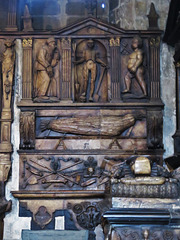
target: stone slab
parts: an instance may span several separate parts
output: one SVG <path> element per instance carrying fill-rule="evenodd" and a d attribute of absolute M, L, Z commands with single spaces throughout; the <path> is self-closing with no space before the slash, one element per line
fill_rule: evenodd
<path fill-rule="evenodd" d="M 22 240 L 35 240 L 33 239 L 40 240 L 50 240 L 48 239 L 54 240 L 58 240 L 62 238 L 63 237 L 67 240 L 88 240 L 88 231 L 84 230 L 80 231 L 64 230 L 63 231 L 47 230 L 34 231 L 28 230 L 22 230 Z"/>

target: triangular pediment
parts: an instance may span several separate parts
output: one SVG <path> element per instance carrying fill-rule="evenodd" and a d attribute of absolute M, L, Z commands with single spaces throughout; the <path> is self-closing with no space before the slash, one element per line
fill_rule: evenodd
<path fill-rule="evenodd" d="M 96 35 L 117 35 L 122 34 L 126 31 L 125 30 L 118 28 L 110 24 L 106 23 L 103 22 L 97 19 L 90 17 L 88 18 L 83 20 L 64 28 L 58 31 L 57 34 L 62 35 L 89 35 L 87 36 Z"/>

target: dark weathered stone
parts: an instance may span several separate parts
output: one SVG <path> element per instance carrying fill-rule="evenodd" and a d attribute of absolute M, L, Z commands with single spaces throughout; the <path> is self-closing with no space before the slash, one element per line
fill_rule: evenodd
<path fill-rule="evenodd" d="M 60 6 L 56 0 L 49 0 L 45 1 L 39 0 L 31 0 L 29 5 L 30 9 L 31 16 L 32 15 L 55 15 L 60 13 Z"/>
<path fill-rule="evenodd" d="M 67 26 L 74 23 L 84 19 L 85 18 L 75 17 L 69 17 L 67 21 Z"/>
<path fill-rule="evenodd" d="M 85 14 L 85 7 L 84 3 L 80 2 L 73 2 L 71 3 L 67 3 L 66 6 L 66 13 L 69 15 L 81 15 L 81 16 Z"/>
<path fill-rule="evenodd" d="M 116 8 L 117 6 L 118 8 L 119 0 L 112 0 L 114 1 L 110 1 L 109 5 L 110 3 L 110 10 L 112 10 Z"/>

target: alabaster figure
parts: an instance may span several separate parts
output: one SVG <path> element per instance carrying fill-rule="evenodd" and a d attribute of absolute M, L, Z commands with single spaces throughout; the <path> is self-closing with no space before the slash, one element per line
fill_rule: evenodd
<path fill-rule="evenodd" d="M 143 58 L 142 44 L 142 40 L 139 36 L 135 36 L 132 40 L 132 44 L 131 46 L 133 50 L 134 51 L 130 54 L 127 67 L 127 72 L 124 79 L 125 83 L 125 90 L 123 91 L 124 95 L 126 93 L 131 93 L 131 90 L 132 78 L 135 78 L 139 84 L 141 88 L 144 95 L 145 96 L 147 96 L 146 84 L 144 79 L 144 75 Z"/>
<path fill-rule="evenodd" d="M 87 41 L 86 47 L 87 48 L 83 49 L 83 57 L 79 60 L 74 62 L 75 65 L 83 63 L 82 75 L 83 77 L 83 87 L 81 86 L 78 88 L 82 90 L 80 98 L 80 101 L 85 102 L 87 101 L 92 102 L 94 101 L 93 97 L 95 92 L 95 84 L 97 73 L 97 63 L 101 64 L 101 65 L 104 69 L 107 67 L 105 63 L 99 58 L 98 57 L 98 53 L 95 49 L 94 47 L 95 45 L 94 41 L 90 39 L 90 40 Z M 90 91 L 88 99 L 87 98 L 88 80 L 90 76 Z M 100 80 L 99 78 L 99 82 L 101 82 L 103 78 L 103 75 Z"/>
<path fill-rule="evenodd" d="M 35 101 L 44 101 L 53 100 L 53 96 L 55 100 L 57 96 L 57 80 L 55 76 L 56 67 L 58 64 L 60 57 L 59 52 L 56 46 L 56 43 L 54 38 L 49 38 L 46 42 L 39 50 L 37 54 L 35 65 L 36 74 L 34 86 Z"/>

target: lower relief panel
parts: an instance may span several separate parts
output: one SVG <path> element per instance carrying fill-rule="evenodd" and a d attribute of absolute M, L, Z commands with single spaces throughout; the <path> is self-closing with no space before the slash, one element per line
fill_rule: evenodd
<path fill-rule="evenodd" d="M 109 182 L 111 175 L 118 167 L 118 165 L 124 161 L 123 159 L 116 156 L 112 156 L 110 157 L 102 155 L 90 155 L 92 156 L 75 155 L 71 156 L 67 155 L 29 155 L 21 155 L 20 160 L 20 180 L 19 189 L 29 191 L 43 191 L 56 190 L 60 192 L 65 190 L 72 191 L 82 190 L 90 192 L 95 191 L 102 191 L 109 190 Z"/>
<path fill-rule="evenodd" d="M 76 150 L 97 149 L 95 150 L 114 149 L 133 150 L 138 149 L 142 150 L 147 148 L 146 111 L 144 110 L 122 110 L 92 109 L 73 110 L 49 111 L 41 110 L 37 112 L 36 123 L 36 139 L 35 148 L 38 150 Z"/>

